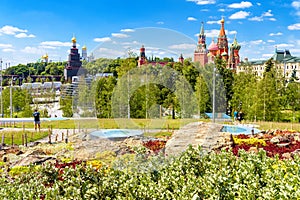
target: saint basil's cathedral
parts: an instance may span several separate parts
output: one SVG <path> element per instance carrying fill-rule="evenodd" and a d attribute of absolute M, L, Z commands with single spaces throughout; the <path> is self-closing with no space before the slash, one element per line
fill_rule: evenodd
<path fill-rule="evenodd" d="M 223 17 L 221 21 L 221 26 L 219 34 L 217 41 L 217 43 L 215 43 L 214 38 L 211 43 L 207 49 L 206 40 L 206 36 L 204 32 L 203 22 L 202 24 L 200 32 L 198 39 L 198 42 L 196 50 L 194 52 L 194 62 L 198 62 L 203 66 L 208 63 L 213 63 L 216 57 L 220 57 L 226 61 L 227 65 L 227 67 L 233 70 L 236 70 L 237 66 L 240 62 L 240 60 L 239 51 L 241 47 L 238 43 L 235 37 L 234 40 L 230 47 L 230 52 L 229 52 L 227 36 L 226 35 L 224 25 L 225 21 Z"/>

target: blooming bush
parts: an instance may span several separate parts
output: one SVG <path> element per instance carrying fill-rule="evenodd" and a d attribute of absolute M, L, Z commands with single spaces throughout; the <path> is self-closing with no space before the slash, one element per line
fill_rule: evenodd
<path fill-rule="evenodd" d="M 164 162 L 160 162 L 157 168 L 146 171 L 137 171 L 124 169 L 108 168 L 102 164 L 98 169 L 85 162 L 76 161 L 71 163 L 44 164 L 40 170 L 32 170 L 35 166 L 30 166 L 28 171 L 16 176 L 12 180 L 7 174 L 3 174 L 0 179 L 0 199 L 184 199 L 191 199 L 196 196 L 200 199 L 300 199 L 300 178 L 299 173 L 300 159 L 297 155 L 293 160 L 280 160 L 278 156 L 268 157 L 266 151 L 261 150 L 256 154 L 250 154 L 243 150 L 238 151 L 239 157 L 234 156 L 233 152 L 227 151 L 204 153 L 201 148 L 197 149 L 190 147 L 178 157 L 165 158 Z M 144 163 L 133 162 L 133 166 L 128 165 L 128 169 Z"/>

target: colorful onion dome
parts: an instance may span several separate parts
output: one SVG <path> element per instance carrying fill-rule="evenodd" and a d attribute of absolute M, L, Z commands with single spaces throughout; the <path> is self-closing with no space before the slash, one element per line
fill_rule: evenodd
<path fill-rule="evenodd" d="M 241 46 L 242 45 L 239 45 L 236 39 L 236 38 L 235 36 L 233 43 L 231 44 L 231 48 L 232 48 L 236 50 L 240 50 Z"/>
<path fill-rule="evenodd" d="M 208 48 L 209 51 L 217 51 L 218 49 L 218 45 L 214 42 L 214 38 Z"/>
<path fill-rule="evenodd" d="M 220 55 L 222 56 L 226 56 L 229 55 L 225 52 L 224 52 Z"/>

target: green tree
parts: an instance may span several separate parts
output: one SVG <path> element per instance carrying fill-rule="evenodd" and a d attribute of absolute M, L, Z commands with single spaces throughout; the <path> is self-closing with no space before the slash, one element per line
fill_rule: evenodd
<path fill-rule="evenodd" d="M 240 73 L 234 75 L 233 94 L 233 96 L 230 102 L 230 104 L 234 111 L 241 111 L 245 114 L 245 118 L 247 119 L 254 120 L 256 119 L 257 109 L 258 103 L 257 105 L 258 92 L 259 92 L 257 88 L 257 79 L 253 72 L 251 71 L 247 71 L 245 72 Z"/>
<path fill-rule="evenodd" d="M 117 82 L 116 78 L 111 76 L 110 77 L 104 78 L 100 78 L 97 82 L 96 91 L 96 95 L 95 100 L 97 117 L 100 118 L 111 118 L 111 106 L 112 101 L 111 98 L 113 91 L 114 88 Z"/>
<path fill-rule="evenodd" d="M 281 85 L 279 80 L 281 80 L 274 66 L 274 64 L 270 58 L 265 64 L 265 71 L 263 75 L 263 78 L 259 81 L 258 86 L 258 99 L 257 97 L 258 104 L 257 108 L 258 118 L 262 120 L 271 121 L 276 121 L 280 119 L 280 115 L 281 105 L 280 106 L 281 97 L 282 85 Z"/>
<path fill-rule="evenodd" d="M 18 115 L 19 112 L 21 116 L 23 115 L 22 113 L 28 109 L 28 104 L 30 108 L 30 103 L 32 103 L 32 98 L 29 94 L 27 90 L 22 90 L 19 88 L 12 88 L 12 101 L 13 111 L 13 115 Z M 6 87 L 3 91 L 3 97 L 2 95 L 3 101 L 3 109 L 4 115 L 9 116 L 10 114 L 10 87 Z"/>
<path fill-rule="evenodd" d="M 122 59 L 121 65 L 116 69 L 118 78 L 120 78 L 125 74 L 132 69 L 136 68 L 137 66 L 137 62 L 135 58 L 127 58 L 123 60 Z"/>
<path fill-rule="evenodd" d="M 195 88 L 195 96 L 197 100 L 198 110 L 198 114 L 200 118 L 202 113 L 203 114 L 206 112 L 211 112 L 211 103 L 210 94 L 206 83 L 202 75 L 201 75 L 197 77 Z"/>
<path fill-rule="evenodd" d="M 62 98 L 60 98 L 60 109 L 62 110 L 63 116 L 64 117 L 72 117 L 73 115 L 73 101 L 72 96 L 67 95 Z"/>
<path fill-rule="evenodd" d="M 226 67 L 226 61 L 219 57 L 216 57 L 215 62 L 216 67 L 220 76 L 221 76 L 226 93 L 226 102 L 227 106 L 228 104 L 232 98 L 233 93 L 232 88 L 234 79 L 233 76 L 233 71 L 230 69 Z"/>
<path fill-rule="evenodd" d="M 293 121 L 295 121 L 295 111 L 299 111 L 300 109 L 300 83 L 292 81 L 293 82 L 288 83 L 286 89 L 285 93 L 286 101 L 287 106 L 286 107 L 291 110 L 292 110 L 293 114 Z"/>

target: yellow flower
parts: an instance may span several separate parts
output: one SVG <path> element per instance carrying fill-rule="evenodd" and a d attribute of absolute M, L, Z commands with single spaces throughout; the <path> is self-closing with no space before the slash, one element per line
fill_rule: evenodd
<path fill-rule="evenodd" d="M 278 169 L 278 165 L 276 164 L 271 167 L 275 170 L 277 170 Z"/>
<path fill-rule="evenodd" d="M 100 169 L 102 166 L 102 164 L 100 160 L 90 160 L 92 161 L 87 161 L 87 164 L 92 166 L 92 167 L 96 169 Z"/>

